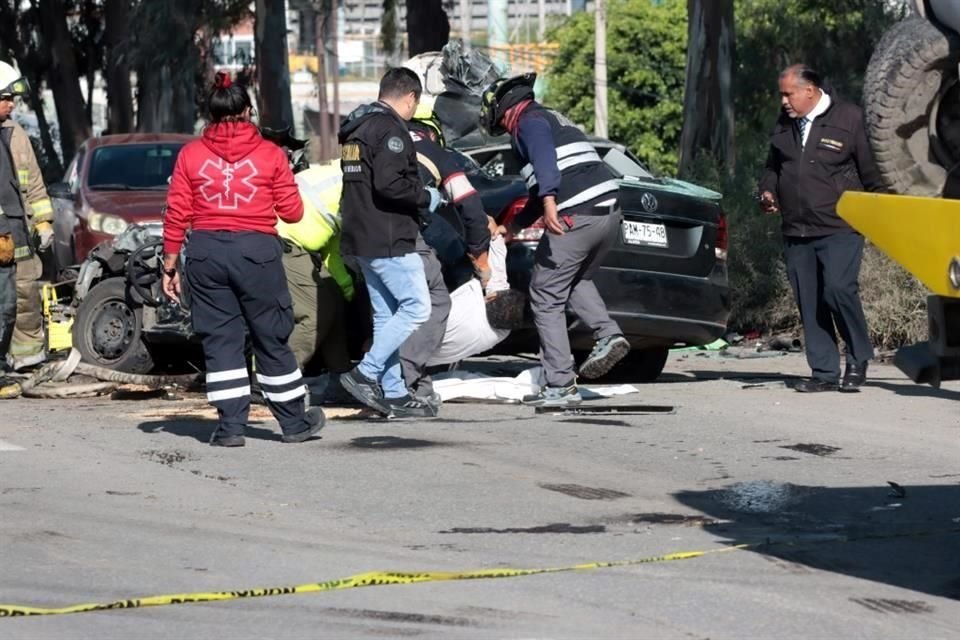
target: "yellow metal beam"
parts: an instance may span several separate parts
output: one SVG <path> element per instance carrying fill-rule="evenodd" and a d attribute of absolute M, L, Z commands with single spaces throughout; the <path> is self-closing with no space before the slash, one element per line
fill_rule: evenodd
<path fill-rule="evenodd" d="M 951 262 L 955 257 L 960 257 L 960 200 L 864 193 L 847 191 L 839 201 L 838 212 L 841 217 L 894 260 L 916 277 L 935 294 L 952 297 L 960 297 L 960 291 L 951 284 L 949 274 Z"/>

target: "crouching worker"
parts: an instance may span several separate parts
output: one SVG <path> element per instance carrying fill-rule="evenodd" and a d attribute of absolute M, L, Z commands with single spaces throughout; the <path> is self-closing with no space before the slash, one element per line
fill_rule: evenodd
<path fill-rule="evenodd" d="M 243 446 L 250 404 L 250 387 L 244 349 L 247 331 L 252 344 L 258 380 L 271 411 L 281 426 L 283 442 L 305 442 L 322 428 L 325 419 L 320 408 L 305 410 L 306 389 L 294 355 L 286 343 L 293 327 L 292 303 L 281 259 L 282 247 L 275 228 L 278 217 L 291 224 L 301 219 L 304 208 L 284 151 L 264 139 L 250 120 L 251 104 L 248 93 L 220 72 L 206 102 L 210 120 L 200 140 L 188 143 L 178 156 L 171 179 L 164 228 L 163 292 L 178 301 L 181 277 L 175 265 L 188 228 L 192 231 L 185 251 L 185 273 L 190 291 L 193 328 L 202 341 L 206 364 L 207 398 L 218 411 L 219 423 L 210 440 L 212 446 Z"/>
<path fill-rule="evenodd" d="M 347 347 L 345 324 L 345 306 L 354 296 L 353 281 L 340 256 L 340 230 L 339 201 L 342 189 L 342 175 L 338 160 L 311 166 L 302 155 L 307 142 L 292 137 L 289 131 L 262 130 L 266 138 L 286 149 L 304 207 L 303 219 L 292 224 L 279 220 L 276 227 L 283 244 L 283 264 L 293 304 L 294 327 L 288 342 L 302 371 L 308 375 L 319 374 L 323 368 L 337 375 L 348 371 L 352 365 Z"/>
<path fill-rule="evenodd" d="M 561 114 L 545 108 L 535 101 L 533 88 L 536 73 L 495 81 L 483 94 L 480 119 L 482 125 L 491 136 L 510 132 L 513 149 L 525 164 L 520 173 L 526 180 L 530 196 L 525 207 L 503 232 L 510 237 L 542 217 L 545 229 L 536 251 L 529 292 L 533 314 L 540 340 L 542 363 L 547 384 L 539 393 L 524 397 L 523 402 L 531 405 L 564 406 L 580 403 L 567 325 L 567 311 L 571 312 L 593 331 L 596 342 L 592 351 L 578 370 L 582 377 L 592 379 L 601 377 L 630 352 L 630 345 L 609 313 L 593 282 L 593 277 L 620 231 L 623 215 L 618 207 L 619 183 L 582 132 Z"/>

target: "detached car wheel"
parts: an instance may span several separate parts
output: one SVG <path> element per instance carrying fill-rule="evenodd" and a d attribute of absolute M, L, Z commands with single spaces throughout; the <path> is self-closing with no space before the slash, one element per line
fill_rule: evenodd
<path fill-rule="evenodd" d="M 128 295 L 126 281 L 122 278 L 110 278 L 97 283 L 79 305 L 73 329 L 73 344 L 80 352 L 84 360 L 92 364 L 128 373 L 147 373 L 153 368 L 154 362 L 141 336 L 142 322 L 142 307 L 132 303 Z"/>
<path fill-rule="evenodd" d="M 960 159 L 960 119 L 957 112 L 960 93 L 957 64 L 960 59 L 960 36 L 942 30 L 926 19 L 916 16 L 897 23 L 883 36 L 870 61 L 864 83 L 864 99 L 869 138 L 882 179 L 894 192 L 922 196 L 940 196 L 949 177 L 946 167 L 954 167 Z"/>

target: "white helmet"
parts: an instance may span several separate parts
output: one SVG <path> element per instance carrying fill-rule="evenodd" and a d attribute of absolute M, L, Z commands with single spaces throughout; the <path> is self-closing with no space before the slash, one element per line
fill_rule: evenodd
<path fill-rule="evenodd" d="M 0 61 L 0 95 L 26 95 L 28 92 L 28 85 L 26 79 L 13 67 L 8 63 Z"/>

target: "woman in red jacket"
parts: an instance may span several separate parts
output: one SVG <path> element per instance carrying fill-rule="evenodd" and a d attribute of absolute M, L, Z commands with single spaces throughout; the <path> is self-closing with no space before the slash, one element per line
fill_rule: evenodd
<path fill-rule="evenodd" d="M 252 343 L 258 379 L 266 401 L 281 426 L 283 442 L 303 442 L 319 431 L 325 421 L 321 409 L 305 410 L 305 387 L 296 359 L 286 343 L 294 325 L 292 305 L 281 260 L 283 250 L 275 229 L 278 216 L 286 222 L 295 223 L 302 217 L 303 205 L 284 151 L 264 139 L 249 119 L 252 109 L 248 93 L 220 72 L 206 102 L 211 123 L 204 130 L 201 139 L 186 144 L 178 156 L 171 180 L 164 223 L 163 289 L 168 296 L 179 301 L 180 287 L 177 259 L 189 228 L 190 236 L 185 249 L 185 274 L 189 288 L 193 329 L 202 340 L 205 355 L 207 398 L 218 410 L 219 424 L 209 443 L 215 446 L 243 446 L 250 401 L 250 385 L 244 350 L 247 331 Z"/>

